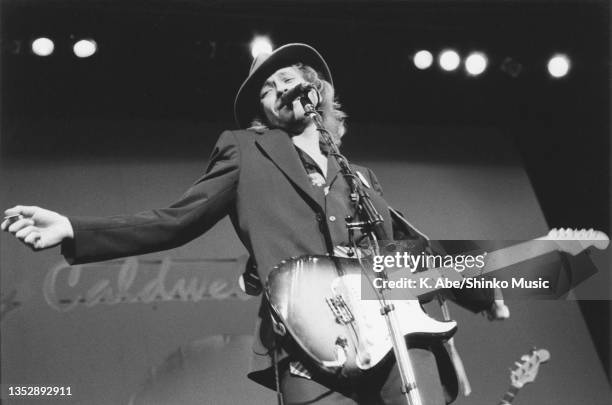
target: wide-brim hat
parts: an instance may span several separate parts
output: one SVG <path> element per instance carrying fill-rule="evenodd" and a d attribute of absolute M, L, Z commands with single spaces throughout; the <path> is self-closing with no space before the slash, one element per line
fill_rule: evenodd
<path fill-rule="evenodd" d="M 260 104 L 259 93 L 266 79 L 279 69 L 299 63 L 310 66 L 314 69 L 322 76 L 321 78 L 333 84 L 330 70 L 327 64 L 319 52 L 312 47 L 308 45 L 300 43 L 292 43 L 281 46 L 271 53 L 258 55 L 253 61 L 247 78 L 243 83 L 237 93 L 234 104 L 234 113 L 235 121 L 241 129 L 250 126 L 251 122 L 260 112 Z"/>

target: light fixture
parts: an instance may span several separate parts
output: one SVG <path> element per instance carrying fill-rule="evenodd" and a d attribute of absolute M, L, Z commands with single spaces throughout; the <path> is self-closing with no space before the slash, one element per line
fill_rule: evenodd
<path fill-rule="evenodd" d="M 413 60 L 414 64 L 418 69 L 423 70 L 428 68 L 432 65 L 433 61 L 433 57 L 432 53 L 426 50 L 420 50 L 414 54 Z"/>
<path fill-rule="evenodd" d="M 554 78 L 559 78 L 563 77 L 567 75 L 570 69 L 570 61 L 567 55 L 561 54 L 557 54 L 551 57 L 547 65 L 548 73 Z"/>
<path fill-rule="evenodd" d="M 254 59 L 261 54 L 268 54 L 272 53 L 273 49 L 271 42 L 268 37 L 263 36 L 255 37 L 251 43 L 251 54 Z"/>
<path fill-rule="evenodd" d="M 97 45 L 95 41 L 91 39 L 83 39 L 78 41 L 74 44 L 73 49 L 75 55 L 80 58 L 86 58 L 92 56 L 97 50 Z"/>
<path fill-rule="evenodd" d="M 486 69 L 488 65 L 488 60 L 484 53 L 480 52 L 472 52 L 465 60 L 465 69 L 469 75 L 476 76 L 482 74 Z"/>
<path fill-rule="evenodd" d="M 52 40 L 45 37 L 41 37 L 34 40 L 31 44 L 31 48 L 33 53 L 39 56 L 48 56 L 52 54 L 54 50 L 54 44 Z"/>
<path fill-rule="evenodd" d="M 438 59 L 438 62 L 441 68 L 446 71 L 453 71 L 457 69 L 460 63 L 460 59 L 459 55 L 456 51 L 448 49 L 441 52 Z"/>

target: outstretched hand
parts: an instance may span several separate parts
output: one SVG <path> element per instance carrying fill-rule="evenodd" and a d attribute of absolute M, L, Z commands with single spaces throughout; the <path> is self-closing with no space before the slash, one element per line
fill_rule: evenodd
<path fill-rule="evenodd" d="M 508 306 L 504 303 L 503 299 L 496 299 L 489 309 L 485 310 L 485 314 L 489 320 L 504 320 L 509 318 L 510 312 Z"/>
<path fill-rule="evenodd" d="M 5 211 L 5 218 L 0 227 L 4 231 L 11 233 L 24 244 L 35 251 L 47 249 L 55 246 L 61 243 L 64 239 L 73 237 L 73 229 L 68 218 L 53 211 L 34 206 L 16 206 Z"/>

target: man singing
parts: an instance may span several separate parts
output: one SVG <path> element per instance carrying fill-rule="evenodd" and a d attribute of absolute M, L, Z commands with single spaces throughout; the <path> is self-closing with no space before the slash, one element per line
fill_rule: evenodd
<path fill-rule="evenodd" d="M 310 84 L 316 90 L 313 96 L 326 128 L 337 146 L 345 132 L 344 115 L 335 99 L 330 70 L 321 55 L 306 44 L 290 44 L 256 58 L 235 99 L 235 118 L 241 130 L 224 132 L 216 143 L 206 172 L 181 198 L 168 207 L 134 214 L 108 217 L 68 217 L 35 206 L 16 206 L 5 211 L 6 218 L 0 227 L 36 251 L 60 245 L 62 253 L 70 264 L 93 262 L 169 249 L 185 244 L 208 230 L 228 214 L 239 237 L 250 254 L 249 267 L 246 272 L 251 280 L 266 280 L 272 268 L 284 259 L 295 256 L 330 254 L 349 243 L 345 217 L 357 215 L 349 198 L 350 190 L 337 162 L 328 152 L 312 119 L 307 116 L 298 97 L 294 100 L 286 98 L 287 92 L 302 84 Z M 263 298 L 255 332 L 254 361 L 250 378 L 280 392 L 286 404 L 405 404 L 393 355 L 357 379 L 322 373 L 305 354 L 275 333 L 268 303 Z M 410 356 L 424 405 L 449 404 L 457 394 L 457 379 L 447 353 L 441 344 L 410 347 Z M 389 209 L 376 178 L 369 169 L 351 165 L 382 218 L 386 234 L 426 242 L 424 237 Z M 476 312 L 487 310 L 494 316 L 504 312 L 495 306 L 492 294 L 485 294 L 485 299 L 470 297 L 458 300 Z"/>

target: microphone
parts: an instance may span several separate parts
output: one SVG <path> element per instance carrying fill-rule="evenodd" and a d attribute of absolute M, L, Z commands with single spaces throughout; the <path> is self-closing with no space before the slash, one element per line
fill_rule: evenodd
<path fill-rule="evenodd" d="M 301 83 L 282 94 L 280 97 L 280 102 L 279 109 L 280 109 L 286 106 L 291 106 L 294 100 L 298 98 L 302 98 L 302 104 L 312 104 L 316 108 L 320 102 L 320 96 L 314 85 L 311 83 Z M 305 97 L 308 100 L 304 100 Z"/>

